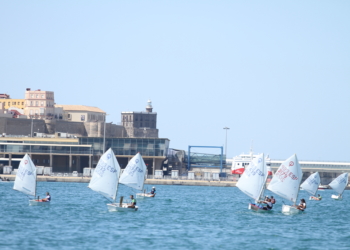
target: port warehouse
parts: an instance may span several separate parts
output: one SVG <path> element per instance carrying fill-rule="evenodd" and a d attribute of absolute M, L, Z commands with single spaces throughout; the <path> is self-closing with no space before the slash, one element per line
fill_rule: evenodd
<path fill-rule="evenodd" d="M 29 154 L 35 165 L 39 166 L 52 167 L 52 172 L 71 173 L 75 171 L 81 174 L 84 168 L 94 168 L 97 164 L 103 152 L 103 144 L 104 138 L 99 137 L 93 138 L 89 137 L 71 138 L 51 138 L 29 137 L 10 137 L 0 137 L 0 165 L 5 166 L 10 166 L 14 169 L 18 168 L 19 163 L 25 154 Z M 161 169 L 162 164 L 166 158 L 166 153 L 169 147 L 169 139 L 163 138 L 105 138 L 106 149 L 112 148 L 122 169 L 125 168 L 128 162 L 136 153 L 140 152 L 148 168 L 148 174 L 152 175 L 156 169 Z"/>

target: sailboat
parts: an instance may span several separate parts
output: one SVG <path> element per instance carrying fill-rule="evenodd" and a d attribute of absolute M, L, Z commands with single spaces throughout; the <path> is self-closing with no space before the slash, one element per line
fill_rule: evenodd
<path fill-rule="evenodd" d="M 105 152 L 100 159 L 96 167 L 92 177 L 88 186 L 89 188 L 98 193 L 99 193 L 108 199 L 112 199 L 112 202 L 115 203 L 117 195 L 118 187 L 120 172 L 120 167 L 118 163 L 114 154 L 113 150 L 111 148 Z"/>
<path fill-rule="evenodd" d="M 330 187 L 338 193 L 338 195 L 332 195 L 331 198 L 337 200 L 342 200 L 342 195 L 348 183 L 348 173 L 344 173 L 340 175 L 334 180 L 329 184 Z"/>
<path fill-rule="evenodd" d="M 44 202 L 39 199 L 35 199 L 36 195 L 36 185 L 37 179 L 36 168 L 34 164 L 28 154 L 26 154 L 21 161 L 19 165 L 14 183 L 14 185 L 13 189 L 21 192 L 27 195 L 32 196 L 35 198 L 33 200 L 29 200 L 29 205 L 48 205 L 51 203 L 49 202 Z"/>
<path fill-rule="evenodd" d="M 153 193 L 146 193 L 146 191 L 144 188 L 143 193 L 138 193 L 135 195 L 139 198 L 151 198 L 155 197 L 156 193 L 152 194 Z"/>
<path fill-rule="evenodd" d="M 317 192 L 320 182 L 320 177 L 318 172 L 311 174 L 301 185 L 300 187 L 304 190 L 311 194 L 313 196 L 309 197 L 309 200 L 320 200 L 316 197 L 314 197 Z"/>
<path fill-rule="evenodd" d="M 269 211 L 263 209 L 263 207 L 258 205 L 259 200 L 263 200 L 263 196 L 265 188 L 267 178 L 268 174 L 267 167 L 265 163 L 264 154 L 261 154 L 254 158 L 251 162 L 246 168 L 241 177 L 238 181 L 236 186 L 244 193 L 255 200 L 255 203 L 250 203 L 247 208 L 256 211 Z"/>
<path fill-rule="evenodd" d="M 295 154 L 289 158 L 281 164 L 272 179 L 267 189 L 271 191 L 281 197 L 288 200 L 293 202 L 293 206 L 287 205 L 282 205 L 282 213 L 288 213 L 293 214 L 301 212 L 296 207 L 296 201 L 298 196 L 299 190 L 299 186 L 302 179 L 303 174 L 296 155 Z"/>
<path fill-rule="evenodd" d="M 139 152 L 129 162 L 127 166 L 120 177 L 120 167 L 115 157 L 112 149 L 109 149 L 101 158 L 95 170 L 92 178 L 88 187 L 106 197 L 109 199 L 112 199 L 112 203 L 107 204 L 108 210 L 111 211 L 138 211 L 138 206 L 133 207 L 129 207 L 128 203 L 123 203 L 123 195 L 120 199 L 120 203 L 116 203 L 116 199 L 118 190 L 119 183 L 138 190 L 143 190 L 144 183 L 145 179 L 145 172 L 147 169 L 145 164 Z"/>

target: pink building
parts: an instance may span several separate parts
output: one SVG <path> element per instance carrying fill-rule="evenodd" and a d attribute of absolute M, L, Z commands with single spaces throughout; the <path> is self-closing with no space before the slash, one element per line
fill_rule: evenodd
<path fill-rule="evenodd" d="M 37 90 L 32 90 L 29 88 L 27 88 L 25 94 L 25 103 L 24 114 L 28 116 L 28 118 L 41 119 L 53 119 L 54 117 L 54 92 L 52 91 L 43 91 L 39 89 Z"/>

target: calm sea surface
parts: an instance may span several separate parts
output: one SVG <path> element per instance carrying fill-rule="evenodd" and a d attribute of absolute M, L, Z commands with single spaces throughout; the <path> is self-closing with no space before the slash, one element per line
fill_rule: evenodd
<path fill-rule="evenodd" d="M 281 210 L 282 200 L 278 198 L 273 212 L 266 214 L 257 213 L 247 210 L 249 199 L 236 188 L 228 187 L 156 186 L 158 195 L 154 198 L 136 199 L 140 211 L 127 213 L 119 212 L 108 212 L 106 206 L 107 200 L 91 190 L 84 183 L 57 183 L 39 182 L 37 189 L 39 195 L 43 196 L 47 190 L 53 195 L 51 205 L 47 207 L 28 206 L 28 197 L 12 189 L 14 183 L 0 183 L 0 206 L 1 210 L 0 229 L 0 249 L 293 249 L 350 249 L 350 191 L 345 191 L 343 201 L 334 201 L 330 197 L 333 192 L 328 190 L 319 193 L 325 198 L 320 202 L 307 200 L 307 210 L 303 214 L 293 215 L 282 215 Z M 133 190 L 120 185 L 120 193 L 126 196 L 133 194 Z M 305 191 L 301 191 L 299 198 L 309 198 Z M 267 195 L 271 194 L 268 190 Z"/>

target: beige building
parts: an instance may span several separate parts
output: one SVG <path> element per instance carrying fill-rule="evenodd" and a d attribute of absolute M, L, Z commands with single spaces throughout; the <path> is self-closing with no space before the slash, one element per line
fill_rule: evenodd
<path fill-rule="evenodd" d="M 54 110 L 54 92 L 52 91 L 43 91 L 39 89 L 37 90 L 32 90 L 29 88 L 27 88 L 25 94 L 25 103 L 24 114 L 28 116 L 28 118 L 41 119 L 53 119 L 55 111 Z"/>
<path fill-rule="evenodd" d="M 0 94 L 0 103 L 3 103 L 4 105 L 3 109 L 7 110 L 12 107 L 20 109 L 24 109 L 25 105 L 25 100 L 23 99 L 12 99 L 11 100 L 10 95 L 4 94 Z"/>
<path fill-rule="evenodd" d="M 55 105 L 56 108 L 62 108 L 63 110 L 63 120 L 69 121 L 80 122 L 103 122 L 106 113 L 102 110 L 96 107 L 87 106 L 83 105 Z"/>

